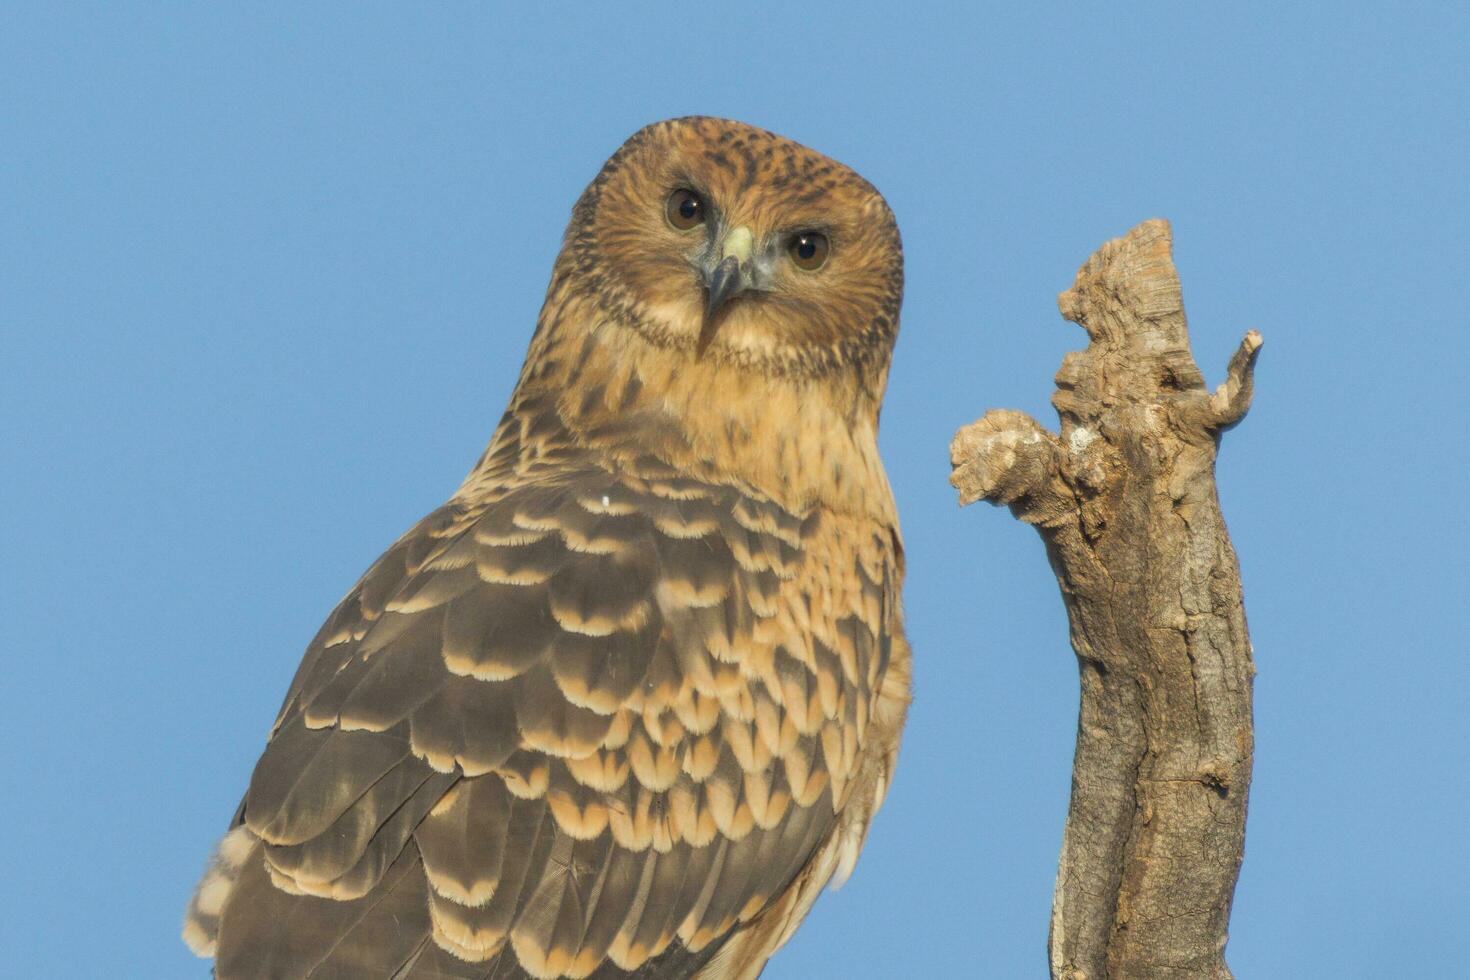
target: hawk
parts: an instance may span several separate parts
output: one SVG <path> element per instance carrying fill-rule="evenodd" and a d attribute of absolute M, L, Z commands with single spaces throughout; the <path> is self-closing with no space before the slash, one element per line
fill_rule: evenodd
<path fill-rule="evenodd" d="M 308 646 L 238 810 L 187 909 L 183 937 L 226 980 L 246 978 L 753 978 L 800 924 L 822 888 L 848 876 L 892 778 L 909 695 L 910 662 L 899 609 L 904 565 L 896 512 L 875 439 L 902 297 L 902 252 L 895 217 L 877 190 L 850 169 L 792 141 L 737 122 L 694 117 L 656 123 L 634 134 L 607 162 L 576 204 L 518 383 L 485 453 L 449 501 L 414 526 L 367 570 Z"/>

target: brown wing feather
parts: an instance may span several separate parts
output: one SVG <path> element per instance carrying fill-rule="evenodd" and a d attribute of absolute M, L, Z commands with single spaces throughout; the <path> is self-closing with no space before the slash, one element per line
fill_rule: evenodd
<path fill-rule="evenodd" d="M 333 614 L 306 654 L 246 797 L 242 821 L 261 843 L 222 911 L 218 976 L 324 975 L 362 967 L 412 976 L 687 976 L 783 894 L 833 833 L 858 769 L 893 627 L 887 588 L 896 572 L 891 540 L 840 514 L 790 513 L 748 489 L 698 481 L 648 462 L 611 471 L 587 466 L 435 512 L 383 556 Z M 384 902 L 423 934 L 413 942 L 377 934 L 365 925 Z"/>

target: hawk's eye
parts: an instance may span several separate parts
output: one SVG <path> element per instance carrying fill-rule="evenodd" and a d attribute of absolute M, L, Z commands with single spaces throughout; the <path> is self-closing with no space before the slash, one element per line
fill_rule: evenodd
<path fill-rule="evenodd" d="M 828 239 L 821 233 L 808 231 L 796 234 L 790 239 L 788 250 L 794 263 L 800 268 L 807 271 L 815 271 L 825 263 L 830 250 Z"/>
<path fill-rule="evenodd" d="M 704 223 L 706 217 L 704 204 L 698 195 L 688 189 L 678 189 L 671 194 L 666 204 L 666 219 L 676 229 L 682 231 L 690 230 Z"/>

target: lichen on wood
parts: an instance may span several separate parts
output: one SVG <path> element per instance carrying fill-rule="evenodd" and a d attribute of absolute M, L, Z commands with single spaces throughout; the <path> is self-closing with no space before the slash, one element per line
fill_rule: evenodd
<path fill-rule="evenodd" d="M 1236 559 L 1218 502 L 1213 471 L 1221 433 L 1245 416 L 1261 335 L 1249 331 L 1231 360 L 1224 384 L 1209 392 L 1192 357 L 1168 222 L 1153 219 L 1101 247 L 1081 268 L 1072 287 L 1058 297 L 1062 315 L 1087 330 L 1089 345 L 1065 356 L 1052 400 L 1062 423 L 1056 435 L 1022 412 L 996 409 L 958 432 L 951 445 L 952 481 L 963 505 L 980 500 L 1007 505 L 1018 518 L 1038 528 L 1063 595 L 1081 675 L 1081 700 L 1071 796 L 1053 902 L 1048 949 L 1054 979 L 1230 977 L 1224 958 L 1230 909 L 1242 857 L 1253 751 L 1251 690 L 1254 671 Z"/>

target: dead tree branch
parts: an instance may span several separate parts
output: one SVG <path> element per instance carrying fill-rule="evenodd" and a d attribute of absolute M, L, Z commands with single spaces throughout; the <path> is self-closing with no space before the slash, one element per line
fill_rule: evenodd
<path fill-rule="evenodd" d="M 1242 419 L 1251 401 L 1253 368 L 1262 342 L 1255 330 L 1247 333 L 1229 366 L 1227 381 L 1211 394 L 1192 358 L 1168 222 L 1154 219 L 1103 245 L 1079 270 L 1073 287 L 1058 297 L 1062 315 L 1087 330 L 1089 346 L 1066 356 L 1056 379 L 1060 435 L 1054 435 L 1024 413 L 998 409 L 959 431 L 951 444 L 952 481 L 963 505 L 979 500 L 1005 505 L 1040 532 L 1064 598 L 1081 676 L 1081 700 L 1071 797 L 1053 903 L 1049 950 L 1053 978 L 1229 978 L 1224 955 L 1232 899 L 1242 857 L 1253 748 L 1251 693 L 1254 673 L 1237 563 L 1218 503 L 1213 470 L 1221 432 Z"/>

